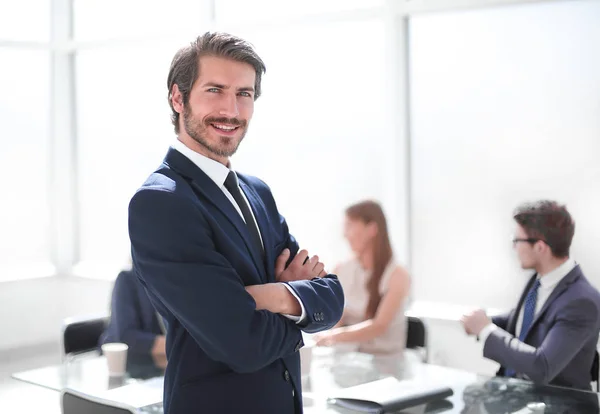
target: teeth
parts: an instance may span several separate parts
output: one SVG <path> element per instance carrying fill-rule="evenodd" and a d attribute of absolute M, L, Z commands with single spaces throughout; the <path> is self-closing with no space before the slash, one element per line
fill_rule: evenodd
<path fill-rule="evenodd" d="M 238 127 L 232 126 L 221 125 L 213 124 L 214 127 L 219 129 L 227 131 L 231 131 L 237 128 Z"/>

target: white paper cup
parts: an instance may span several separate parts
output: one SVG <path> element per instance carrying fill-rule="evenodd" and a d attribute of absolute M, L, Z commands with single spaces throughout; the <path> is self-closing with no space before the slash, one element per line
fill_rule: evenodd
<path fill-rule="evenodd" d="M 108 367 L 109 376 L 123 376 L 126 371 L 126 365 L 127 357 L 128 345 L 121 343 L 108 343 L 101 346 L 102 351 L 106 358 Z"/>

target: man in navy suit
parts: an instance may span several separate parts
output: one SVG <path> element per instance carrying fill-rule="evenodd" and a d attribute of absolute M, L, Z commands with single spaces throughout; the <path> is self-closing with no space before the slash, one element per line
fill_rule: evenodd
<path fill-rule="evenodd" d="M 141 354 L 161 357 L 165 355 L 165 338 L 160 319 L 145 290 L 132 270 L 124 270 L 119 273 L 115 281 L 112 293 L 110 323 L 100 339 L 100 345 L 111 342 L 121 342 L 129 345 L 129 354 Z"/>
<path fill-rule="evenodd" d="M 178 52 L 173 59 L 168 77 L 169 99 L 174 127 L 178 137 L 161 165 L 135 194 L 129 205 L 129 229 L 135 270 L 167 326 L 167 357 L 169 361 L 165 377 L 164 411 L 169 414 L 208 413 L 302 413 L 299 349 L 303 346 L 301 331 L 312 333 L 328 329 L 337 323 L 343 311 L 343 291 L 336 276 L 327 274 L 317 256 L 309 257 L 290 234 L 285 220 L 279 213 L 269 187 L 257 178 L 232 172 L 229 160 L 245 135 L 253 113 L 254 103 L 261 91 L 261 77 L 265 70 L 264 63 L 247 42 L 234 36 L 222 33 L 206 33 Z"/>
<path fill-rule="evenodd" d="M 572 217 L 563 205 L 547 200 L 518 207 L 514 216 L 517 226 L 513 242 L 523 269 L 535 269 L 535 274 L 529 280 L 515 309 L 504 315 L 498 315 L 490 320 L 481 309 L 463 317 L 463 323 L 468 334 L 478 335 L 484 343 L 484 356 L 500 363 L 499 375 L 528 379 L 538 383 L 586 389 L 590 389 L 591 371 L 600 332 L 600 293 L 589 283 L 580 267 L 570 256 L 570 247 L 575 227 Z"/>

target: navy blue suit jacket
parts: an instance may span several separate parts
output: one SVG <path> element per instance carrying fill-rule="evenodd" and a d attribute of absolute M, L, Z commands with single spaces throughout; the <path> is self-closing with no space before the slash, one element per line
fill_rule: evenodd
<path fill-rule="evenodd" d="M 586 389 L 590 389 L 592 363 L 596 351 L 600 330 L 600 294 L 589 282 L 578 265 L 559 282 L 541 309 L 536 315 L 523 342 L 519 341 L 515 333 L 518 316 L 528 292 L 536 279 L 536 275 L 532 276 L 522 294 L 517 307 L 509 313 L 492 318 L 493 323 L 500 327 L 491 333 L 484 346 L 484 356 L 502 364 L 497 375 L 504 375 L 506 367 L 510 367 L 522 376 L 537 383 Z"/>
<path fill-rule="evenodd" d="M 308 281 L 296 281 L 287 283 L 304 303 L 307 314 L 307 321 L 301 326 L 281 315 L 262 310 L 257 312 L 255 300 L 245 291 L 245 286 L 275 282 L 274 262 L 284 248 L 289 248 L 294 256 L 299 248 L 277 208 L 269 188 L 259 179 L 239 174 L 240 185 L 250 204 L 257 221 L 264 244 L 264 255 L 252 248 L 251 238 L 243 220 L 219 187 L 198 167 L 178 151 L 170 149 L 161 166 L 134 195 L 129 206 L 129 229 L 134 267 L 155 306 L 167 322 L 167 357 L 169 361 L 165 377 L 164 409 L 167 414 L 208 413 L 302 413 L 299 350 L 303 345 L 301 331 L 316 332 L 330 328 L 340 319 L 343 309 L 343 292 L 337 277 L 332 275 Z"/>
<path fill-rule="evenodd" d="M 119 342 L 126 343 L 129 347 L 129 352 L 145 354 L 150 353 L 157 335 L 161 335 L 162 333 L 157 317 L 156 311 L 149 298 L 146 291 L 136 276 L 133 271 L 126 270 L 119 273 L 115 281 L 112 294 L 110 323 L 100 339 L 100 344 L 111 342 Z"/>

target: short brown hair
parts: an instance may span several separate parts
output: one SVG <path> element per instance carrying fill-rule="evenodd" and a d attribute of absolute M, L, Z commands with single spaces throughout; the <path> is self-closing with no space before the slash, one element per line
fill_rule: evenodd
<path fill-rule="evenodd" d="M 261 78 L 266 69 L 265 65 L 250 43 L 240 38 L 230 34 L 217 32 L 207 32 L 203 35 L 198 37 L 187 46 L 180 49 L 175 55 L 171 63 L 167 81 L 168 87 L 168 100 L 172 111 L 171 118 L 176 133 L 179 133 L 179 113 L 175 111 L 171 101 L 173 85 L 177 85 L 182 95 L 184 105 L 188 105 L 190 92 L 199 74 L 199 59 L 203 56 L 210 56 L 221 57 L 250 64 L 256 72 L 254 97 L 255 101 L 261 94 Z"/>
<path fill-rule="evenodd" d="M 570 253 L 570 248 L 575 229 L 575 224 L 570 214 L 567 210 L 565 206 L 554 201 L 546 200 L 543 200 L 532 203 L 521 204 L 514 212 L 514 219 L 525 231 L 530 238 L 542 240 L 549 246 L 554 257 L 561 258 L 568 257 Z"/>

